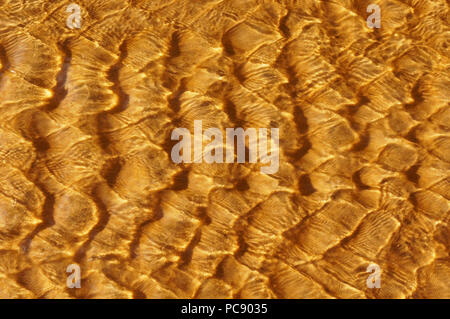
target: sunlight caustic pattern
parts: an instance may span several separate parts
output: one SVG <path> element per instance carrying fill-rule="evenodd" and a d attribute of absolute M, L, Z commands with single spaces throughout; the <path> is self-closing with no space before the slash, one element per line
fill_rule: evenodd
<path fill-rule="evenodd" d="M 0 298 L 450 298 L 450 134 L 450 50 L 449 3 L 445 0 L 194 0 L 79 0 L 75 1 L 0 0 L 0 251 Z M 170 139 L 175 129 L 184 128 L 194 136 L 194 121 L 201 121 L 203 130 L 217 128 L 225 136 L 226 128 L 278 129 L 278 170 L 264 174 L 260 161 L 172 161 L 171 152 L 177 141 Z M 246 143 L 247 158 L 253 146 Z"/>

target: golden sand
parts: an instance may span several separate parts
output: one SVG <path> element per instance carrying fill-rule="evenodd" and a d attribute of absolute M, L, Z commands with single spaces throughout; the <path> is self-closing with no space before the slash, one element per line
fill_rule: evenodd
<path fill-rule="evenodd" d="M 450 298 L 450 134 L 450 26 L 449 2 L 444 0 L 224 0 L 105 0 L 101 1 L 77 0 L 82 17 L 80 30 L 66 27 L 70 1 L 0 0 L 0 246 L 0 298 Z M 202 120 L 205 127 L 280 128 L 280 168 L 276 174 L 262 175 L 257 164 L 174 164 L 169 155 L 173 144 L 169 136 L 176 127 L 192 128 L 193 120 Z M 381 7 L 381 28 L 368 28 L 366 7 L 373 2 Z M 68 288 L 66 268 L 73 263 L 81 266 L 81 288 Z M 368 288 L 366 268 L 376 263 L 381 270 L 381 288 Z"/>

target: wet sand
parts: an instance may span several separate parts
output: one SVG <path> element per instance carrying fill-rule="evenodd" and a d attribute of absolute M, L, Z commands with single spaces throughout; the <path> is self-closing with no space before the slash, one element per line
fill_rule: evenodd
<path fill-rule="evenodd" d="M 449 3 L 444 0 L 365 1 L 271 0 L 76 1 L 81 9 L 81 29 L 67 27 L 69 1 L 0 1 L 0 229 L 0 298 L 450 298 L 450 116 Z M 259 163 L 174 163 L 170 156 L 174 143 L 170 136 L 175 127 L 193 129 L 194 120 L 203 120 L 203 128 L 279 128 L 279 172 L 263 175 Z M 373 2 L 381 6 L 381 28 L 368 28 L 366 7 Z M 81 268 L 81 288 L 68 288 L 66 268 L 73 263 Z M 377 263 L 381 270 L 381 288 L 367 288 L 368 265 Z"/>

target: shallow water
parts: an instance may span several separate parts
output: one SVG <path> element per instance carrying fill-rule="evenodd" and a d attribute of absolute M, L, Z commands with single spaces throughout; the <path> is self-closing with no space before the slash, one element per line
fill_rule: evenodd
<path fill-rule="evenodd" d="M 197 1 L 80 1 L 81 29 L 67 27 L 69 1 L 5 1 L 0 2 L 0 162 L 0 298 L 450 298 L 450 214 L 450 146 L 449 7 L 447 1 L 375 1 L 381 8 L 381 28 L 370 29 L 366 22 L 368 1 L 282 1 L 231 0 Z M 260 163 L 173 163 L 171 133 L 177 127 L 193 129 L 194 120 L 203 120 L 203 128 L 280 128 L 279 172 L 267 176 L 260 172 Z M 66 268 L 75 263 L 81 268 L 81 289 L 68 289 Z M 378 264 L 381 270 L 381 288 L 371 289 L 366 284 L 368 264 Z"/>

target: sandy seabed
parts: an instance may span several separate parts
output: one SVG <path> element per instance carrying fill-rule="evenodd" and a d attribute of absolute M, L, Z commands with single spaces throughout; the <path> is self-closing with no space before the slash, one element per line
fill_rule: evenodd
<path fill-rule="evenodd" d="M 211 0 L 97 1 L 77 0 L 82 16 L 81 29 L 68 29 L 66 9 L 73 1 L 0 0 L 0 213 L 0 298 L 450 298 L 450 47 L 450 4 L 444 0 L 329 0 Z M 278 173 L 262 175 L 259 163 L 204 164 L 174 164 L 170 157 L 172 147 L 171 132 L 178 127 L 192 129 L 194 120 L 202 120 L 204 127 L 280 128 L 280 165 Z M 373 2 L 381 7 L 381 29 L 367 27 L 367 6 Z M 67 288 L 67 265 L 81 266 L 81 288 Z M 381 270 L 381 288 L 367 288 L 368 265 L 377 263 Z"/>

